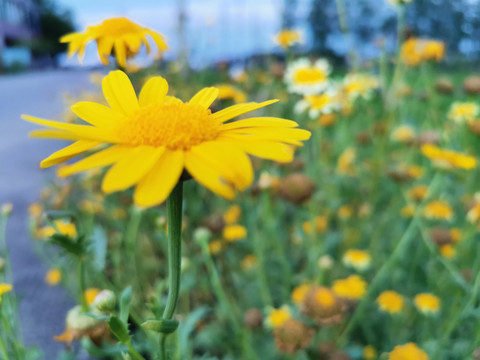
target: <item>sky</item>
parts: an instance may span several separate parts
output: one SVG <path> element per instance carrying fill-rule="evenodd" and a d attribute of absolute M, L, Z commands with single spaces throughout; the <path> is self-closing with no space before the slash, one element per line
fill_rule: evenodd
<path fill-rule="evenodd" d="M 282 0 L 185 0 L 188 21 L 188 26 L 186 30 L 191 61 L 193 66 L 202 66 L 216 60 L 232 58 L 257 52 L 264 52 L 271 51 L 274 46 L 272 37 L 281 27 Z M 171 50 L 170 56 L 174 56 L 178 48 L 177 23 L 178 16 L 176 0 L 57 0 L 58 4 L 72 10 L 75 22 L 79 29 L 83 29 L 88 25 L 99 23 L 107 18 L 117 16 L 125 16 L 142 25 L 153 29 L 166 36 Z M 95 45 L 91 45 L 85 60 L 86 64 L 95 62 Z M 309 0 L 299 1 L 303 3 Z"/>

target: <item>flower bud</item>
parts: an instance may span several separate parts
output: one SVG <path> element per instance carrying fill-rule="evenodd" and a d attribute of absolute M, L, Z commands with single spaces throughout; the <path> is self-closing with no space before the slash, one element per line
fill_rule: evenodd
<path fill-rule="evenodd" d="M 293 354 L 308 347 L 312 339 L 315 332 L 312 328 L 310 328 L 297 319 L 289 318 L 285 323 L 278 327 L 274 329 L 274 336 L 276 345 L 279 350 L 286 353 Z"/>
<path fill-rule="evenodd" d="M 465 92 L 466 92 L 471 95 L 479 94 L 480 92 L 480 77 L 475 75 L 471 75 L 473 76 L 470 76 L 464 81 L 463 85 Z"/>
<path fill-rule="evenodd" d="M 244 315 L 244 322 L 247 327 L 251 329 L 259 328 L 262 324 L 263 320 L 263 316 L 261 311 L 260 310 L 255 308 L 251 308 L 246 311 Z"/>
<path fill-rule="evenodd" d="M 108 313 L 113 311 L 114 309 L 115 311 L 116 303 L 117 301 L 116 296 L 113 291 L 109 290 L 102 290 L 95 298 L 93 304 L 93 306 L 97 309 L 102 312 Z"/>
<path fill-rule="evenodd" d="M 13 209 L 13 204 L 10 202 L 2 204 L 1 209 L 1 215 L 5 217 L 7 217 L 12 213 Z"/>
<path fill-rule="evenodd" d="M 310 199 L 313 194 L 315 190 L 315 185 L 311 178 L 303 174 L 299 173 L 293 173 L 282 179 L 280 185 L 279 191 L 281 196 L 285 199 L 295 204 L 299 205 L 304 203 Z"/>
<path fill-rule="evenodd" d="M 434 86 L 436 91 L 441 94 L 445 94 L 446 95 L 451 94 L 454 90 L 454 86 L 451 81 L 445 78 L 441 78 L 437 80 Z"/>
<path fill-rule="evenodd" d="M 211 237 L 211 233 L 208 229 L 204 227 L 199 227 L 201 228 L 198 228 L 194 231 L 193 236 L 194 240 L 198 243 L 202 243 L 207 242 L 209 241 Z"/>

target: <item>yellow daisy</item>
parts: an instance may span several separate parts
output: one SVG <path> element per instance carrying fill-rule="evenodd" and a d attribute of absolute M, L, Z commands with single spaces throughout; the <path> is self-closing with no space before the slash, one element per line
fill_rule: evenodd
<path fill-rule="evenodd" d="M 424 216 L 429 219 L 446 220 L 451 220 L 454 214 L 453 210 L 447 202 L 439 200 L 437 200 L 429 203 L 425 206 L 424 211 Z"/>
<path fill-rule="evenodd" d="M 455 122 L 460 123 L 472 121 L 476 119 L 480 113 L 480 106 L 473 102 L 456 102 L 451 105 L 447 116 L 451 120 Z"/>
<path fill-rule="evenodd" d="M 477 159 L 473 156 L 471 156 L 458 152 L 452 150 L 442 149 L 434 145 L 430 144 L 426 144 L 421 147 L 422 154 L 432 160 L 433 164 L 438 167 L 444 169 L 449 169 L 456 168 L 468 170 L 471 170 L 476 167 L 477 163 Z"/>
<path fill-rule="evenodd" d="M 367 283 L 358 275 L 352 275 L 344 279 L 340 279 L 335 281 L 332 287 L 332 291 L 333 290 L 337 296 L 350 300 L 359 300 L 365 295 L 367 287 Z"/>
<path fill-rule="evenodd" d="M 351 73 L 347 74 L 343 80 L 342 87 L 342 91 L 346 97 L 348 99 L 352 101 L 360 97 L 367 100 L 371 98 L 374 94 L 374 92 L 379 86 L 379 81 L 376 76 L 365 73 Z"/>
<path fill-rule="evenodd" d="M 12 284 L 0 283 L 0 304 L 1 302 L 3 293 L 4 294 L 10 292 L 13 288 Z"/>
<path fill-rule="evenodd" d="M 366 251 L 357 249 L 349 249 L 344 255 L 342 259 L 343 263 L 348 266 L 360 271 L 367 269 L 370 266 L 371 258 L 370 254 Z"/>
<path fill-rule="evenodd" d="M 291 47 L 296 44 L 301 44 L 303 40 L 303 37 L 301 32 L 297 30 L 285 29 L 276 34 L 274 38 L 274 42 L 278 45 L 284 49 Z"/>
<path fill-rule="evenodd" d="M 68 43 L 68 55 L 71 57 L 78 52 L 80 63 L 84 56 L 86 45 L 92 41 L 96 41 L 98 49 L 99 56 L 103 64 L 107 65 L 110 62 L 108 58 L 113 50 L 119 65 L 125 68 L 127 65 L 126 61 L 127 57 L 131 57 L 139 53 L 142 44 L 146 46 L 147 53 L 150 53 L 150 46 L 146 36 L 150 36 L 158 47 L 159 53 L 169 49 L 165 43 L 163 36 L 158 33 L 137 24 L 124 17 L 120 18 L 114 18 L 105 20 L 101 24 L 87 27 L 86 31 L 82 33 L 71 33 L 64 36 L 59 40 L 63 43 Z"/>
<path fill-rule="evenodd" d="M 396 346 L 389 355 L 388 360 L 429 360 L 428 355 L 420 348 L 414 343 L 408 343 L 408 344 Z"/>
<path fill-rule="evenodd" d="M 292 317 L 290 309 L 288 306 L 285 305 L 280 308 L 276 309 L 277 308 L 272 308 L 268 309 L 268 313 L 266 319 L 266 323 L 269 327 L 274 328 L 280 327 L 282 325 L 288 320 Z"/>
<path fill-rule="evenodd" d="M 46 273 L 45 277 L 45 281 L 48 285 L 53 286 L 57 285 L 61 282 L 62 278 L 62 274 L 60 269 L 51 269 Z"/>
<path fill-rule="evenodd" d="M 107 172 L 102 182 L 102 190 L 107 193 L 125 190 L 135 185 L 134 200 L 137 205 L 147 207 L 163 203 L 185 171 L 200 183 L 219 195 L 229 199 L 234 197 L 236 189 L 244 189 L 253 181 L 253 169 L 248 154 L 281 162 L 293 161 L 294 146 L 302 146 L 302 141 L 310 138 L 310 132 L 296 128 L 298 123 L 286 119 L 267 117 L 257 117 L 236 121 L 229 121 L 240 115 L 273 104 L 276 100 L 259 103 L 238 104 L 212 114 L 209 108 L 219 92 L 216 88 L 206 88 L 200 91 L 188 102 L 167 95 L 168 83 L 161 77 L 154 77 L 144 85 L 138 99 L 127 75 L 118 69 L 106 76 L 102 83 L 103 92 L 110 107 L 90 102 L 79 102 L 72 106 L 72 110 L 90 125 L 67 124 L 24 115 L 24 119 L 51 129 L 33 131 L 30 136 L 74 140 L 73 144 L 53 154 L 41 162 L 41 167 L 47 167 L 61 163 L 94 148 L 96 153 L 73 164 L 62 167 L 58 172 L 61 177 L 104 166 L 113 165 Z M 99 149 L 100 145 L 110 147 Z"/>
<path fill-rule="evenodd" d="M 441 300 L 436 296 L 430 293 L 423 293 L 415 295 L 414 302 L 418 310 L 424 314 L 433 314 L 437 313 L 440 309 L 441 304 Z"/>
<path fill-rule="evenodd" d="M 319 59 L 313 63 L 308 58 L 301 58 L 288 65 L 285 71 L 284 79 L 287 84 L 289 92 L 297 93 L 305 95 L 312 95 L 317 94 L 325 90 L 329 85 L 329 76 L 331 69 L 327 60 L 323 59 Z"/>
<path fill-rule="evenodd" d="M 377 301 L 379 308 L 383 311 L 391 314 L 395 314 L 401 312 L 404 305 L 404 301 L 403 296 L 398 293 L 394 291 L 389 290 L 383 292 L 378 296 Z"/>

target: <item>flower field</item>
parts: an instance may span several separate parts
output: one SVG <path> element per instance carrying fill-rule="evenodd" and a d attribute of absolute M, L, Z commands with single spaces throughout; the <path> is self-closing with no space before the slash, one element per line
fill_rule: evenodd
<path fill-rule="evenodd" d="M 52 335 L 52 340 L 66 344 L 61 359 L 76 359 L 79 352 L 88 352 L 93 359 L 200 359 L 443 360 L 480 359 L 480 250 L 477 233 L 480 222 L 480 176 L 477 159 L 480 154 L 480 76 L 444 66 L 445 46 L 441 40 L 407 36 L 400 25 L 398 50 L 367 62 L 351 61 L 346 68 L 330 58 L 296 51 L 302 35 L 291 28 L 277 34 L 282 56 L 266 55 L 239 71 L 222 62 L 204 70 L 190 70 L 179 61 L 158 60 L 148 68 L 136 69 L 131 62 L 143 46 L 160 56 L 168 46 L 162 35 L 122 18 L 116 18 L 63 37 L 71 56 L 82 57 L 86 47 L 97 44 L 99 57 L 108 70 L 90 73 L 96 90 L 75 98 L 66 95 L 63 121 L 45 120 L 40 112 L 21 116 L 35 126 L 29 141 L 65 140 L 65 146 L 45 159 L 37 158 L 40 167 L 57 167 L 53 176 L 29 208 L 28 226 L 35 250 L 51 269 L 45 275 L 46 284 L 65 287 L 78 303 L 65 316 L 65 332 Z M 17 306 L 25 300 L 15 293 L 4 236 L 11 205 L 3 204 L 0 227 L 0 359 L 41 359 L 41 352 L 23 344 Z M 399 17 L 407 4 L 397 3 Z"/>

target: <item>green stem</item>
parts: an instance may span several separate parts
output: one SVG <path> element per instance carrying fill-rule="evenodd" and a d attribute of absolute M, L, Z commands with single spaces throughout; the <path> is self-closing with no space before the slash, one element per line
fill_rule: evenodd
<path fill-rule="evenodd" d="M 337 13 L 338 13 L 340 28 L 347 42 L 348 50 L 347 48 L 348 59 L 353 69 L 356 69 L 356 60 L 355 53 L 352 46 L 350 33 L 348 24 L 347 13 L 346 5 L 344 0 L 336 0 Z"/>
<path fill-rule="evenodd" d="M 177 184 L 167 199 L 167 212 L 168 234 L 168 244 L 169 290 L 167 298 L 167 303 L 162 318 L 164 320 L 170 320 L 173 318 L 179 294 L 180 282 L 181 250 L 182 215 L 183 184 L 180 180 Z M 166 338 L 168 334 L 162 334 L 160 338 L 160 349 L 162 359 L 166 360 Z"/>
<path fill-rule="evenodd" d="M 133 267 L 130 269 L 131 273 L 135 275 L 139 289 L 141 293 L 145 293 L 143 284 L 142 283 L 141 268 L 139 258 L 139 253 L 138 236 L 140 224 L 142 217 L 143 212 L 137 206 L 133 206 L 130 210 L 130 218 L 127 227 L 125 237 L 125 245 L 126 253 L 130 258 L 133 254 L 133 265 L 130 261 L 126 263 Z"/>
<path fill-rule="evenodd" d="M 89 308 L 85 297 L 85 289 L 86 291 L 85 279 L 84 262 L 83 258 L 78 258 L 77 261 L 78 261 L 78 265 L 77 269 L 79 285 L 79 291 L 80 301 L 82 312 L 88 312 Z"/>
<path fill-rule="evenodd" d="M 128 343 L 126 343 L 127 348 L 128 348 L 130 354 L 132 355 L 133 359 L 138 360 L 145 360 L 145 358 L 140 354 L 138 352 L 132 345 L 130 342 Z"/>
<path fill-rule="evenodd" d="M 2 359 L 8 360 L 9 358 L 6 346 L 2 338 L 0 336 L 0 352 L 2 355 Z"/>

